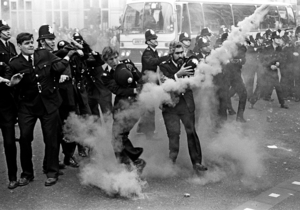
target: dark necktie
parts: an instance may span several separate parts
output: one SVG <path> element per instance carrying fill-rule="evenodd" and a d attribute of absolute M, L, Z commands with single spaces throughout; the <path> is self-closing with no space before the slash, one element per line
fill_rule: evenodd
<path fill-rule="evenodd" d="M 28 61 L 32 67 L 33 64 L 32 55 L 29 55 L 28 57 Z"/>

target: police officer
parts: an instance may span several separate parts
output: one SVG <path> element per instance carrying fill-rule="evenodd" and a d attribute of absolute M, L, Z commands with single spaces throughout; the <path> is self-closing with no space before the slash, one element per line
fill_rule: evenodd
<path fill-rule="evenodd" d="M 265 71 L 265 80 L 267 84 L 266 95 L 270 96 L 269 95 L 272 93 L 274 86 L 277 94 L 278 100 L 281 106 L 279 107 L 287 109 L 288 107 L 285 103 L 282 93 L 282 88 L 280 83 L 278 74 L 285 61 L 285 55 L 282 50 L 282 41 L 280 35 L 278 31 L 274 31 L 271 36 L 272 42 L 272 44 L 265 48 L 264 49 L 261 54 L 260 59 Z"/>
<path fill-rule="evenodd" d="M 16 158 L 17 154 L 17 150 L 15 140 L 15 126 L 17 110 L 14 101 L 12 89 L 8 87 L 5 83 L 9 81 L 4 77 L 9 77 L 12 75 L 6 75 L 8 69 L 8 65 L 9 61 L 13 56 L 17 55 L 15 47 L 12 43 L 8 41 L 11 37 L 10 28 L 8 24 L 4 20 L 0 20 L 0 89 L 1 93 L 0 110 L 0 126 L 2 133 L 4 145 L 4 151 L 5 153 L 8 172 L 9 183 L 8 188 L 13 189 L 18 186 L 17 179 L 17 162 Z"/>
<path fill-rule="evenodd" d="M 201 43 L 198 41 L 200 41 L 202 37 L 203 40 L 203 38 L 209 42 L 210 42 L 210 39 L 212 34 L 209 28 L 206 27 L 202 29 L 200 35 L 199 34 L 196 38 L 196 41 L 195 46 L 193 50 L 196 53 L 200 53 L 201 47 Z"/>
<path fill-rule="evenodd" d="M 146 162 L 138 157 L 143 153 L 143 148 L 138 147 L 134 147 L 128 137 L 131 130 L 138 121 L 140 117 L 139 112 L 140 107 L 138 106 L 137 101 L 138 88 L 142 75 L 130 60 L 126 60 L 120 64 L 118 59 L 119 53 L 114 49 L 110 47 L 104 47 L 102 54 L 103 60 L 107 63 L 110 69 L 109 71 L 103 73 L 102 78 L 105 85 L 110 91 L 116 95 L 113 110 L 113 126 L 112 130 L 113 138 L 112 142 L 114 151 L 117 159 L 120 163 L 125 164 L 130 168 L 132 162 L 138 169 L 141 172 L 145 166 Z"/>
<path fill-rule="evenodd" d="M 254 87 L 254 91 L 252 94 L 253 88 L 252 86 L 252 90 L 250 85 L 250 91 L 249 89 L 250 95 L 248 98 L 248 99 L 250 103 L 250 107 L 248 108 L 252 109 L 257 100 L 261 97 L 261 91 L 266 87 L 264 79 L 264 70 L 261 64 L 260 59 L 261 53 L 263 52 L 264 48 L 268 46 L 260 32 L 259 32 L 256 34 L 254 47 L 252 48 L 253 52 L 251 53 L 255 53 L 256 57 L 255 61 L 253 62 L 257 63 L 256 66 L 257 69 L 256 70 L 257 79 L 255 89 Z M 253 81 L 254 83 L 254 78 Z"/>
<path fill-rule="evenodd" d="M 224 71 L 228 73 L 228 78 L 230 89 L 229 88 L 227 103 L 228 103 L 227 108 L 232 110 L 231 97 L 236 93 L 238 94 L 239 98 L 239 102 L 237 114 L 236 121 L 241 122 L 246 122 L 246 121 L 243 116 L 244 111 L 245 109 L 247 98 L 247 93 L 245 85 L 241 76 L 241 70 L 246 61 L 246 53 L 247 49 L 245 45 L 238 43 L 236 47 L 237 47 L 237 53 L 224 67 Z M 222 40 L 223 42 L 227 39 L 228 35 L 228 33 L 224 33 L 222 36 Z"/>
<path fill-rule="evenodd" d="M 148 77 L 147 76 L 147 72 L 151 72 L 156 73 L 157 67 L 165 58 L 163 57 L 159 57 L 158 53 L 156 49 L 156 48 L 158 44 L 157 38 L 158 38 L 156 34 L 152 29 L 148 29 L 145 33 L 145 42 L 148 46 L 144 51 L 142 55 L 141 61 L 142 63 L 142 74 L 145 75 L 144 83 L 151 82 L 157 83 L 157 81 L 149 81 Z M 154 106 L 153 108 L 146 110 L 145 111 L 142 116 L 138 125 L 137 129 L 137 133 L 142 133 L 146 135 L 147 139 L 152 139 L 154 138 L 155 126 L 155 111 Z"/>
<path fill-rule="evenodd" d="M 164 103 L 162 107 L 162 112 L 167 131 L 167 133 L 169 140 L 169 157 L 173 163 L 175 163 L 179 152 L 180 124 L 180 120 L 184 126 L 186 131 L 189 150 L 190 157 L 192 162 L 194 171 L 198 174 L 208 169 L 202 164 L 202 156 L 199 138 L 198 138 L 195 127 L 195 104 L 192 90 L 188 88 L 183 92 L 179 93 L 175 92 L 170 92 L 172 103 Z M 191 76 L 193 73 L 190 68 L 190 66 L 183 65 L 184 53 L 183 45 L 179 42 L 174 41 L 169 44 L 169 53 L 170 57 L 168 61 L 164 62 L 160 65 L 161 78 L 167 78 L 171 79 L 176 80 L 185 76 Z"/>
<path fill-rule="evenodd" d="M 63 60 L 57 57 L 45 49 L 40 49 L 34 50 L 33 39 L 33 35 L 29 33 L 20 33 L 17 37 L 17 42 L 21 52 L 19 55 L 10 60 L 10 65 L 12 74 L 21 73 L 23 77 L 20 83 L 16 85 L 18 96 L 18 116 L 20 131 L 20 151 L 22 171 L 21 176 L 18 182 L 18 186 L 24 186 L 34 179 L 34 173 L 32 161 L 32 150 L 31 143 L 33 140 L 34 129 L 37 119 L 40 119 L 45 146 L 45 163 L 44 167 L 47 178 L 44 186 L 50 186 L 56 183 L 58 179 L 59 167 L 59 163 L 58 159 L 59 153 L 59 142 L 56 135 L 58 130 L 59 121 L 60 121 L 58 109 L 61 104 L 61 99 L 55 81 L 55 73 L 62 73 L 67 68 L 69 59 L 68 54 Z"/>
<path fill-rule="evenodd" d="M 190 49 L 191 43 L 191 38 L 189 34 L 185 32 L 184 32 L 180 34 L 179 37 L 179 42 L 181 42 L 184 48 L 184 56 L 185 58 L 189 58 L 191 56 L 196 54 Z"/>
<path fill-rule="evenodd" d="M 295 34 L 293 42 L 293 46 L 294 50 L 293 55 L 298 58 L 296 59 L 295 57 L 295 64 L 293 69 L 294 83 L 295 81 L 294 91 L 293 91 L 295 95 L 295 102 L 299 102 L 300 100 L 300 70 L 299 65 L 300 67 L 300 33 L 300 26 L 297 26 L 296 31 L 295 29 Z"/>

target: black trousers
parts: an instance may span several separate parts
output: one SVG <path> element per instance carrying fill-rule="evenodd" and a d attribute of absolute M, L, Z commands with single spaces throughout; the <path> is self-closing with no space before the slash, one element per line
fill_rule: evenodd
<path fill-rule="evenodd" d="M 164 111 L 162 112 L 169 140 L 169 157 L 174 163 L 176 160 L 179 152 L 180 140 L 179 142 L 180 136 L 180 121 L 182 122 L 185 128 L 187 136 L 189 155 L 190 153 L 190 158 L 193 165 L 197 163 L 201 164 L 202 160 L 202 155 L 199 138 L 196 132 L 195 125 L 195 116 L 194 112 L 192 113 L 188 112 L 188 111 L 184 113 L 176 113 Z M 184 109 L 187 110 L 189 109 Z"/>
<path fill-rule="evenodd" d="M 245 109 L 246 104 L 247 100 L 247 93 L 245 85 L 239 72 L 234 72 L 229 81 L 230 88 L 228 94 L 228 101 L 227 99 L 228 104 L 228 108 L 232 108 L 231 97 L 233 97 L 235 93 L 237 93 L 239 97 L 239 101 L 238 112 L 243 112 Z"/>
<path fill-rule="evenodd" d="M 138 121 L 140 117 L 137 113 L 137 108 L 131 107 L 131 103 L 129 103 L 125 102 L 126 105 L 121 109 L 115 109 L 113 112 L 113 120 L 114 118 L 112 129 L 112 137 L 113 135 L 112 143 L 115 154 L 120 163 L 128 164 L 131 161 L 135 162 L 133 161 L 137 160 L 142 153 L 143 149 L 139 147 L 134 147 L 128 137 L 131 130 Z M 119 104 L 124 102 L 121 101 Z"/>
<path fill-rule="evenodd" d="M 4 150 L 8 172 L 8 175 L 9 181 L 16 181 L 17 179 L 17 149 L 15 139 L 15 118 L 14 116 L 16 115 L 15 110 L 10 107 L 7 107 L 0 110 L 0 126 L 2 133 L 4 145 Z"/>
<path fill-rule="evenodd" d="M 57 133 L 60 119 L 58 110 L 55 111 L 49 114 L 44 111 L 44 113 L 38 115 L 31 113 L 25 111 L 19 110 L 18 117 L 19 121 L 20 133 L 20 154 L 22 170 L 21 177 L 27 177 L 34 176 L 33 166 L 32 159 L 32 148 L 31 144 L 33 140 L 34 128 L 38 118 L 40 121 L 43 135 L 43 139 L 45 144 L 45 154 L 44 167 L 47 178 L 54 178 L 58 177 L 59 165 L 59 142 L 57 138 Z"/>

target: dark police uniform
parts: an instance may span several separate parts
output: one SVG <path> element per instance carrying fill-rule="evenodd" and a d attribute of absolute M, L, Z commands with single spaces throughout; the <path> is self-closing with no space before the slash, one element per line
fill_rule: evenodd
<path fill-rule="evenodd" d="M 57 133 L 59 122 L 59 114 L 58 109 L 61 104 L 62 100 L 57 89 L 54 74 L 64 72 L 68 65 L 68 60 L 60 59 L 48 51 L 43 49 L 34 50 L 33 58 L 34 64 L 25 59 L 25 58 L 21 53 L 10 61 L 10 65 L 12 74 L 21 73 L 25 73 L 19 84 L 16 86 L 18 95 L 18 116 L 21 135 L 20 140 L 20 151 L 22 170 L 21 178 L 33 179 L 34 175 L 32 159 L 32 150 L 31 143 L 33 140 L 34 127 L 37 119 L 40 119 L 45 145 L 45 171 L 48 178 L 58 178 L 59 164 L 58 158 L 59 154 L 59 143 L 57 139 L 57 135 L 52 135 Z"/>
<path fill-rule="evenodd" d="M 229 85 L 230 87 L 228 94 L 228 98 L 227 102 L 228 102 L 227 108 L 231 108 L 232 110 L 231 97 L 236 93 L 237 93 L 239 97 L 239 103 L 236 121 L 245 122 L 243 115 L 245 108 L 247 100 L 247 93 L 245 85 L 241 76 L 241 70 L 246 61 L 246 53 L 247 49 L 244 45 L 238 44 L 237 47 L 237 55 L 232 58 L 229 63 L 225 65 L 225 71 L 228 72 Z"/>
<path fill-rule="evenodd" d="M 202 160 L 202 156 L 199 138 L 198 138 L 195 127 L 195 104 L 192 89 L 187 88 L 184 93 L 178 93 L 174 92 L 170 93 L 173 99 L 174 104 L 163 104 L 162 108 L 162 112 L 167 131 L 167 133 L 169 140 L 169 156 L 172 161 L 175 162 L 177 158 L 179 151 L 180 125 L 180 121 L 182 122 L 185 128 L 187 134 L 187 138 L 190 157 L 194 167 L 197 164 L 201 164 Z M 160 70 L 162 74 L 166 77 L 171 79 L 175 79 L 175 74 L 180 70 L 174 63 L 171 57 L 168 61 L 164 62 L 160 65 Z"/>
<path fill-rule="evenodd" d="M 16 161 L 17 154 L 17 150 L 15 142 L 15 126 L 17 110 L 16 109 L 16 105 L 14 101 L 12 88 L 8 87 L 5 83 L 1 83 L 0 86 L 1 95 L 0 104 L 0 126 L 2 133 L 4 145 L 4 149 L 8 171 L 9 181 L 17 181 L 17 159 Z M 9 61 L 13 56 L 17 55 L 15 47 L 11 42 L 7 41 L 7 47 L 0 39 L 0 60 L 3 64 L 0 65 L 0 76 L 6 78 L 10 78 L 12 75 L 9 74 L 9 69 L 8 65 Z"/>
<path fill-rule="evenodd" d="M 113 117 L 114 121 L 112 130 L 113 138 L 112 142 L 115 154 L 120 163 L 129 164 L 131 161 L 135 163 L 139 161 L 139 157 L 142 153 L 143 149 L 138 147 L 134 147 L 128 137 L 131 130 L 138 121 L 140 117 L 138 113 L 138 107 L 136 98 L 137 96 L 134 90 L 140 82 L 142 75 L 137 69 L 129 73 L 127 69 L 124 70 L 124 64 L 119 64 L 116 68 L 116 70 L 112 69 L 108 72 L 103 73 L 102 78 L 104 84 L 110 91 L 116 95 L 113 110 Z M 116 82 L 120 80 L 122 81 L 125 76 L 123 73 L 127 73 L 132 74 L 132 83 L 123 82 L 125 83 Z"/>

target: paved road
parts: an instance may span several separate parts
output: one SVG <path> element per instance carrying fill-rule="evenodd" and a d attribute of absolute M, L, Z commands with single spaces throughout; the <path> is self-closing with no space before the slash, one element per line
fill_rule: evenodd
<path fill-rule="evenodd" d="M 277 102 L 271 102 L 259 101 L 253 110 L 247 109 L 245 113 L 248 123 L 241 125 L 234 121 L 234 117 L 230 117 L 228 125 L 217 134 L 210 133 L 208 128 L 202 122 L 197 130 L 201 140 L 205 163 L 209 166 L 209 171 L 200 178 L 193 176 L 185 139 L 185 132 L 182 131 L 181 148 L 176 168 L 172 167 L 166 160 L 168 143 L 160 115 L 157 116 L 157 126 L 159 141 L 148 141 L 142 136 L 137 135 L 133 132 L 131 137 L 136 145 L 142 145 L 145 149 L 144 157 L 148 163 L 142 179 L 147 182 L 140 198 L 127 198 L 116 196 L 108 196 L 105 191 L 93 186 L 81 184 L 83 174 L 79 171 L 86 167 L 87 160 L 81 158 L 81 169 L 68 168 L 64 170 L 64 175 L 60 177 L 58 183 L 51 187 L 44 187 L 45 176 L 42 172 L 41 168 L 43 153 L 43 145 L 39 124 L 35 131 L 35 139 L 33 143 L 34 151 L 35 179 L 28 186 L 19 187 L 14 190 L 8 190 L 2 139 L 0 149 L 1 153 L 0 160 L 0 209 L 50 210 L 56 209 L 181 209 L 220 210 L 260 209 L 283 210 L 300 209 L 300 145 L 299 141 L 300 123 L 300 103 L 288 102 L 289 110 L 280 109 Z M 111 151 L 109 140 L 109 136 L 99 139 L 98 146 L 102 145 L 102 150 Z M 102 179 L 99 174 L 94 174 L 94 182 Z M 111 156 L 101 160 L 103 164 L 110 161 Z M 185 192 L 190 195 L 185 198 Z M 105 137 L 107 133 L 99 135 Z M 236 101 L 233 106 L 237 107 Z"/>

